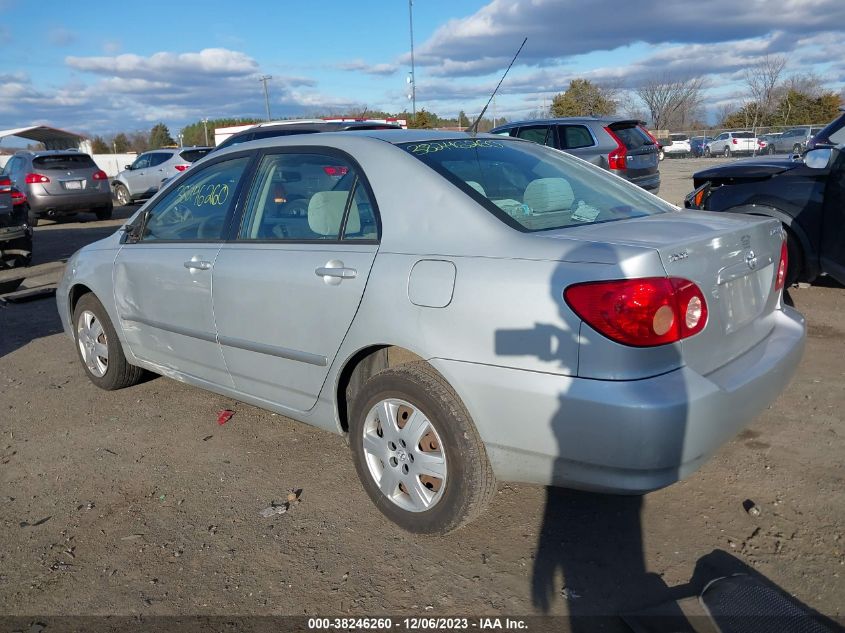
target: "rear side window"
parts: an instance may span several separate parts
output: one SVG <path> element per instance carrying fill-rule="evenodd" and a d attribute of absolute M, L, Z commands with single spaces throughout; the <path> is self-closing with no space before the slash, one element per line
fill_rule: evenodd
<path fill-rule="evenodd" d="M 650 137 L 642 129 L 635 125 L 628 126 L 609 126 L 612 131 L 622 142 L 628 150 L 636 150 L 645 146 L 649 146 L 654 144 Z"/>
<path fill-rule="evenodd" d="M 159 152 L 151 154 L 149 166 L 151 167 L 159 165 L 169 160 L 173 155 L 169 153 Z"/>
<path fill-rule="evenodd" d="M 541 144 L 545 144 L 549 128 L 548 126 L 532 126 L 530 127 L 524 127 L 519 129 L 517 136 L 519 138 Z"/>
<path fill-rule="evenodd" d="M 399 146 L 436 171 L 508 225 L 519 230 L 529 232 L 620 220 L 667 212 L 674 208 L 635 186 L 612 176 L 600 168 L 586 164 L 569 155 L 532 144 L 495 138 L 463 139 L 403 144 Z"/>
<path fill-rule="evenodd" d="M 201 149 L 192 149 L 184 150 L 180 153 L 180 157 L 184 160 L 191 163 L 195 162 L 207 154 L 211 150 L 207 148 L 203 148 Z"/>
<path fill-rule="evenodd" d="M 585 126 L 577 125 L 567 125 L 565 126 L 558 126 L 558 130 L 560 145 L 561 149 L 575 149 L 593 146 L 595 143 L 591 134 Z"/>
<path fill-rule="evenodd" d="M 53 155 L 37 157 L 33 159 L 33 167 L 40 170 L 67 170 L 89 168 L 97 168 L 92 158 L 86 154 L 68 154 L 66 155 Z"/>
<path fill-rule="evenodd" d="M 735 132 L 737 133 L 733 133 L 733 137 L 736 138 L 745 139 L 754 138 L 754 137 L 753 133 L 749 132 Z"/>

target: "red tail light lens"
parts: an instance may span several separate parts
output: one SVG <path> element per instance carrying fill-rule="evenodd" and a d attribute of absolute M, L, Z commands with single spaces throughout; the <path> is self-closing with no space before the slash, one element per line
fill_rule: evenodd
<path fill-rule="evenodd" d="M 738 140 L 736 138 L 732 138 L 732 144 L 736 145 L 738 144 Z"/>
<path fill-rule="evenodd" d="M 785 239 L 782 244 L 781 253 L 775 281 L 775 291 L 780 290 L 784 288 L 788 266 L 788 251 Z"/>
<path fill-rule="evenodd" d="M 627 169 L 627 149 L 622 140 L 608 127 L 604 127 L 605 130 L 617 144 L 617 148 L 611 151 L 608 155 L 608 167 L 612 170 L 623 170 Z"/>
<path fill-rule="evenodd" d="M 11 180 L 7 178 L 0 178 L 0 193 L 8 193 L 11 189 Z"/>
<path fill-rule="evenodd" d="M 51 181 L 48 177 L 41 174 L 30 173 L 25 176 L 25 182 L 28 184 L 48 183 Z"/>
<path fill-rule="evenodd" d="M 190 166 L 190 164 L 179 164 L 181 165 L 176 165 L 174 166 L 177 171 L 182 172 L 187 170 Z"/>
<path fill-rule="evenodd" d="M 17 206 L 26 202 L 27 202 L 27 198 L 23 193 L 16 189 L 11 190 L 11 195 L 13 206 Z"/>
<path fill-rule="evenodd" d="M 323 168 L 325 173 L 329 176 L 334 177 L 342 177 L 348 173 L 348 167 L 344 166 L 324 166 Z"/>
<path fill-rule="evenodd" d="M 93 175 L 93 180 L 98 181 L 103 180 L 107 180 L 108 178 L 107 174 L 103 171 L 101 170 L 97 170 Z"/>
<path fill-rule="evenodd" d="M 696 284 L 688 280 L 679 278 L 654 277 L 646 278 L 583 283 L 568 287 L 564 293 L 565 300 L 578 316 L 604 336 L 622 344 L 639 347 L 650 347 L 672 343 L 697 334 L 705 327 L 707 320 L 707 305 L 703 294 Z"/>

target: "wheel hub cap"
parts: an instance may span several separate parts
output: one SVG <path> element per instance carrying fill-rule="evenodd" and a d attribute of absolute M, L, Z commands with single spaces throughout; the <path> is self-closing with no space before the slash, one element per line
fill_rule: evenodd
<path fill-rule="evenodd" d="M 440 501 L 446 488 L 447 474 L 446 456 L 438 433 L 426 415 L 413 405 L 403 400 L 390 398 L 377 403 L 368 413 L 365 420 L 362 439 L 365 459 L 370 475 L 382 493 L 396 505 L 411 512 L 422 512 L 428 510 Z"/>
<path fill-rule="evenodd" d="M 98 378 L 104 376 L 108 368 L 108 341 L 102 325 L 98 318 L 90 311 L 86 310 L 80 314 L 77 324 L 77 337 L 78 345 L 83 362 L 90 373 Z"/>

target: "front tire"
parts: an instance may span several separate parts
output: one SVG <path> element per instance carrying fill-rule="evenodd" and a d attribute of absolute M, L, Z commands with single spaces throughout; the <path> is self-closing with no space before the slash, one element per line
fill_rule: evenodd
<path fill-rule="evenodd" d="M 119 183 L 114 186 L 114 196 L 116 200 L 120 206 L 127 206 L 131 204 L 131 197 L 128 190 L 125 185 Z"/>
<path fill-rule="evenodd" d="M 91 292 L 82 296 L 75 307 L 73 316 L 74 334 L 78 356 L 90 380 L 97 386 L 105 390 L 116 390 L 137 384 L 143 378 L 144 369 L 129 364 L 126 359 L 120 342 L 104 307 Z"/>
<path fill-rule="evenodd" d="M 730 158 L 731 156 L 731 152 L 730 147 L 726 146 L 723 153 L 725 158 Z"/>
<path fill-rule="evenodd" d="M 709 158 L 712 156 L 711 149 L 708 147 L 707 146 L 704 150 L 703 154 L 705 158 Z"/>
<path fill-rule="evenodd" d="M 448 383 L 426 362 L 416 362 L 381 371 L 368 381 L 354 400 L 351 411 L 349 434 L 355 466 L 364 488 L 377 508 L 392 521 L 409 532 L 429 534 L 444 534 L 458 528 L 479 516 L 484 510 L 495 492 L 495 478 L 482 441 L 463 403 Z"/>
<path fill-rule="evenodd" d="M 795 155 L 801 155 L 802 153 L 802 149 L 801 145 L 797 144 L 795 144 L 792 149 L 792 154 Z"/>

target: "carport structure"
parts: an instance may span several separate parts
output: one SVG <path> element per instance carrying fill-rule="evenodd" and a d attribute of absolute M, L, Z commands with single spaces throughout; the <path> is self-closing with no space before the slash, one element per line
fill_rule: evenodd
<path fill-rule="evenodd" d="M 42 143 L 46 150 L 78 149 L 83 141 L 85 141 L 85 137 L 79 134 L 45 126 L 31 126 L 4 130 L 0 130 L 0 143 L 5 138 L 11 136 Z"/>

